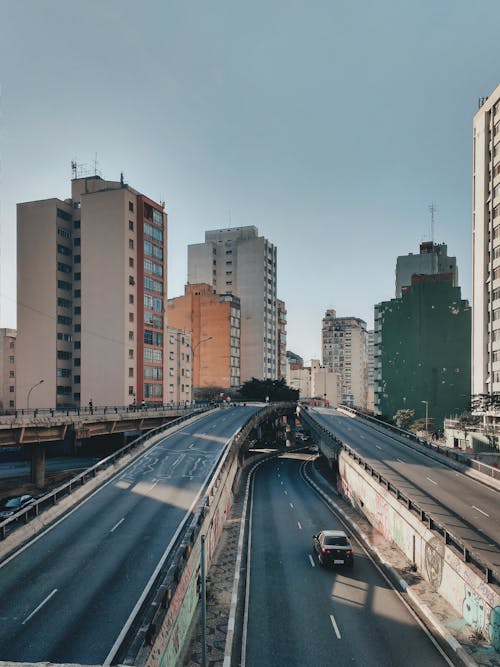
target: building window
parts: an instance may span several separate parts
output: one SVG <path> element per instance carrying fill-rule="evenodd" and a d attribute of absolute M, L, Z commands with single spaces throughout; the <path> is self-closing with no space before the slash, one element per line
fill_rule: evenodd
<path fill-rule="evenodd" d="M 71 300 L 66 299 L 59 297 L 57 299 L 57 305 L 60 307 L 69 309 L 72 307 L 72 303 Z"/>
<path fill-rule="evenodd" d="M 71 256 L 72 254 L 72 249 L 68 247 L 61 244 L 57 244 L 57 250 L 58 254 L 59 254 L 67 256 Z"/>
<path fill-rule="evenodd" d="M 15 377 L 15 373 L 12 369 L 10 372 L 9 370 L 9 376 L 10 378 L 14 378 Z"/>
<path fill-rule="evenodd" d="M 131 220 L 129 220 L 129 230 L 133 231 L 134 229 L 134 222 Z"/>
<path fill-rule="evenodd" d="M 74 384 L 80 384 L 81 379 L 80 376 L 81 375 L 75 375 L 74 378 Z"/>
<path fill-rule="evenodd" d="M 15 357 L 13 356 L 9 356 L 9 362 L 10 364 L 14 364 L 15 362 Z"/>
<path fill-rule="evenodd" d="M 81 332 L 81 324 L 75 324 L 74 327 L 74 332 L 77 333 Z"/>
<path fill-rule="evenodd" d="M 65 281 L 61 280 L 58 280 L 57 283 L 57 288 L 65 291 L 71 291 L 72 287 L 70 282 Z"/>
<path fill-rule="evenodd" d="M 133 202 L 129 201 L 128 204 L 128 210 L 132 212 L 134 211 L 134 206 Z"/>
<path fill-rule="evenodd" d="M 153 209 L 153 222 L 159 226 L 163 226 L 163 217 L 162 212 L 159 211 L 155 209 Z"/>
<path fill-rule="evenodd" d="M 81 223 L 81 221 L 79 220 L 74 220 L 73 225 L 75 230 L 76 229 L 80 229 Z"/>
<path fill-rule="evenodd" d="M 74 292 L 74 297 L 77 298 L 81 298 L 81 290 L 79 289 L 75 289 Z"/>
<path fill-rule="evenodd" d="M 129 294 L 129 304 L 133 304 L 134 302 L 134 296 L 133 294 Z"/>
<path fill-rule="evenodd" d="M 74 309 L 74 314 L 76 315 L 80 315 L 81 313 L 81 307 L 79 306 L 75 306 Z"/>
<path fill-rule="evenodd" d="M 76 281 L 80 281 L 81 279 L 81 274 L 80 272 L 76 272 L 74 275 L 74 280 Z"/>
<path fill-rule="evenodd" d="M 72 324 L 72 318 L 70 317 L 59 315 L 57 317 L 57 323 L 60 324 L 64 325 L 68 325 L 68 326 Z"/>
<path fill-rule="evenodd" d="M 74 240 L 74 246 L 79 247 L 80 247 L 81 243 L 81 241 L 80 237 L 76 237 Z"/>
<path fill-rule="evenodd" d="M 72 267 L 69 265 L 62 262 L 57 262 L 57 270 L 62 272 L 65 273 L 71 273 L 72 271 Z"/>
<path fill-rule="evenodd" d="M 77 350 L 81 349 L 81 342 L 79 341 L 75 341 L 74 344 L 74 349 Z"/>
<path fill-rule="evenodd" d="M 128 375 L 129 377 L 133 377 L 134 375 L 134 369 L 131 367 L 129 367 L 128 371 Z"/>
<path fill-rule="evenodd" d="M 144 343 L 147 344 L 152 345 L 153 343 L 153 332 L 149 330 L 145 330 L 144 333 Z"/>
<path fill-rule="evenodd" d="M 71 214 L 68 213 L 59 208 L 57 208 L 57 217 L 58 217 L 63 220 L 68 222 L 71 221 L 72 217 Z"/>
<path fill-rule="evenodd" d="M 57 358 L 61 360 L 69 360 L 72 358 L 72 354 L 71 352 L 62 350 L 58 350 L 57 353 Z"/>
<path fill-rule="evenodd" d="M 134 351 L 133 349 L 129 349 L 128 351 L 128 355 L 130 359 L 133 359 L 134 357 Z"/>
<path fill-rule="evenodd" d="M 129 340 L 134 340 L 134 333 L 133 331 L 129 331 Z"/>
<path fill-rule="evenodd" d="M 128 394 L 132 396 L 134 395 L 134 390 L 133 386 L 129 386 L 128 389 Z"/>
<path fill-rule="evenodd" d="M 133 239 L 129 239 L 128 243 L 129 249 L 134 249 L 134 241 Z"/>
<path fill-rule="evenodd" d="M 130 312 L 129 315 L 129 322 L 133 322 L 134 320 L 134 313 Z"/>
<path fill-rule="evenodd" d="M 14 393 L 15 389 L 14 386 L 10 385 L 9 387 L 9 391 L 10 393 Z"/>
<path fill-rule="evenodd" d="M 75 358 L 74 361 L 74 366 L 76 367 L 80 367 L 81 363 L 81 359 L 79 358 Z"/>
<path fill-rule="evenodd" d="M 129 257 L 129 267 L 133 268 L 134 266 L 134 259 L 133 257 Z"/>

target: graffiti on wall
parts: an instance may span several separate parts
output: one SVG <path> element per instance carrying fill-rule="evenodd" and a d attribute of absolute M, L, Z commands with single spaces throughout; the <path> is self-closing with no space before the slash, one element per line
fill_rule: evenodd
<path fill-rule="evenodd" d="M 465 586 L 465 595 L 463 603 L 463 617 L 466 622 L 477 630 L 482 632 L 485 622 L 484 602 L 481 597 L 467 586 Z"/>
<path fill-rule="evenodd" d="M 491 609 L 489 624 L 488 628 L 490 641 L 492 645 L 497 651 L 500 650 L 500 606 L 497 606 Z"/>
<path fill-rule="evenodd" d="M 424 560 L 424 568 L 427 580 L 435 591 L 437 591 L 441 585 L 443 573 L 444 557 L 445 546 L 442 538 L 435 536 L 425 543 Z"/>

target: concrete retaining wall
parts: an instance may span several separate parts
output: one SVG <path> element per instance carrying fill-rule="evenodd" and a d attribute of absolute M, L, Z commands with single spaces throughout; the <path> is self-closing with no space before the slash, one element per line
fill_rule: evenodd
<path fill-rule="evenodd" d="M 439 594 L 449 602 L 465 621 L 490 640 L 495 649 L 500 650 L 500 596 L 496 589 L 489 585 L 444 542 L 443 538 L 430 530 L 385 488 L 351 459 L 345 452 L 341 452 L 339 459 L 339 473 L 338 490 L 357 510 L 362 512 L 370 522 L 386 539 L 395 543 L 416 566 L 418 570 Z"/>

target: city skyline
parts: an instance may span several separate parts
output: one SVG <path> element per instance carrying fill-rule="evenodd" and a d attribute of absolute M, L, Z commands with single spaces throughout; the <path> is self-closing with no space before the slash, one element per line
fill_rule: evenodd
<path fill-rule="evenodd" d="M 500 78 L 490 53 L 500 12 L 497 2 L 483 2 L 481 15 L 469 2 L 448 0 L 432 7 L 415 7 L 407 2 L 358 3 L 347 7 L 320 1 L 313 10 L 296 3 L 253 4 L 251 9 L 221 3 L 216 7 L 150 4 L 137 15 L 131 2 L 88 3 L 79 9 L 58 1 L 41 4 L 27 0 L 20 6 L 1 7 L 1 56 L 0 327 L 15 327 L 15 203 L 55 196 L 69 198 L 70 161 L 94 163 L 107 178 L 118 180 L 122 170 L 126 180 L 157 201 L 165 201 L 169 220 L 169 298 L 181 295 L 187 276 L 187 246 L 199 242 L 205 229 L 254 225 L 278 248 L 278 294 L 287 303 L 288 347 L 308 360 L 321 354 L 321 320 L 327 308 L 335 308 L 339 316 L 360 317 L 372 328 L 374 304 L 394 297 L 394 269 L 397 256 L 417 252 L 420 242 L 431 239 L 429 204 L 436 204 L 434 241 L 447 243 L 450 255 L 457 257 L 463 297 L 471 300 L 471 209 L 472 122 L 479 99 L 492 93 Z"/>

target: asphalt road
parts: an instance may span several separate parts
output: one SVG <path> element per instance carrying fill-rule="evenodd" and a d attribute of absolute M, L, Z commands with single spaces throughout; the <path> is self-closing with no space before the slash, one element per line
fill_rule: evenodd
<path fill-rule="evenodd" d="M 120 472 L 86 501 L 17 555 L 0 565 L 0 660 L 70 662 L 102 665 L 184 516 L 196 505 L 196 498 L 228 440 L 257 407 L 227 407 L 186 426 L 180 431 L 164 438 L 132 464 Z"/>
<path fill-rule="evenodd" d="M 344 529 L 341 523 L 299 474 L 303 456 L 289 454 L 261 465 L 255 475 L 252 506 L 248 614 L 245 667 L 289 667 L 309 665 L 364 665 L 387 667 L 429 667 L 451 664 L 440 652 L 403 602 L 355 540 L 351 538 L 356 553 L 353 569 L 327 569 L 320 566 L 312 547 L 312 535 L 323 529 Z"/>
<path fill-rule="evenodd" d="M 430 457 L 417 451 L 405 443 L 404 439 L 372 426 L 360 419 L 347 416 L 333 409 L 309 409 L 309 415 L 325 426 L 341 440 L 352 447 L 376 469 L 442 523 L 454 534 L 469 544 L 471 548 L 494 567 L 500 571 L 500 493 Z"/>

